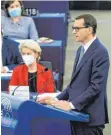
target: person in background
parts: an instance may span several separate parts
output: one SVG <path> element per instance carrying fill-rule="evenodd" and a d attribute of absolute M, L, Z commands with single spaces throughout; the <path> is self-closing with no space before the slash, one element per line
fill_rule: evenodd
<path fill-rule="evenodd" d="M 2 9 L 1 10 L 1 16 L 7 16 L 5 11 Z"/>
<path fill-rule="evenodd" d="M 10 1 L 5 2 L 5 9 L 7 16 L 2 16 L 1 19 L 1 26 L 3 34 L 4 37 L 8 37 L 14 39 L 30 39 L 37 40 L 38 38 L 38 33 L 35 26 L 33 19 L 30 17 L 28 17 L 24 16 L 24 10 L 22 2 L 18 0 L 10 0 L 12 1 L 8 0 Z"/>
<path fill-rule="evenodd" d="M 49 69 L 45 70 L 47 68 L 38 63 L 41 55 L 41 49 L 39 45 L 36 41 L 30 40 L 25 40 L 24 42 L 19 45 L 19 50 L 22 56 L 23 60 L 25 64 L 17 66 L 14 70 L 11 78 L 9 86 L 10 85 L 14 86 L 13 85 L 17 86 L 23 84 L 24 86 L 28 86 L 29 84 L 29 88 L 30 92 L 35 92 L 42 93 L 47 92 L 51 93 L 54 92 L 55 85 L 52 73 Z M 33 79 L 30 79 L 31 78 Z M 31 81 L 28 81 L 29 80 Z"/>
<path fill-rule="evenodd" d="M 4 6 L 5 4 L 5 0 L 2 0 L 1 3 L 1 16 L 7 16 L 5 10 Z"/>
<path fill-rule="evenodd" d="M 7 44 L 3 44 L 2 41 L 2 33 L 1 35 L 1 47 L 0 45 L 1 53 L 1 63 L 0 67 L 1 73 L 4 73 L 9 72 L 9 71 L 14 69 L 14 67 L 15 67 L 22 62 L 23 62 L 22 58 L 17 48 L 15 47 L 13 46 L 15 45 L 10 45 L 10 46 Z"/>
<path fill-rule="evenodd" d="M 107 101 L 107 93 L 106 91 L 108 74 L 109 70 L 109 58 L 107 49 L 103 45 L 96 36 L 97 22 L 95 18 L 92 15 L 88 14 L 84 14 L 75 18 L 75 20 L 72 28 L 73 30 L 73 34 L 75 35 L 75 39 L 77 42 L 81 42 L 82 45 L 81 45 L 77 51 L 76 57 L 75 61 L 71 80 L 69 84 L 65 90 L 59 95 L 55 99 L 50 97 L 46 97 L 37 99 L 37 102 L 50 104 L 51 105 L 57 108 L 59 108 L 67 111 L 72 110 L 88 114 L 90 118 L 88 123 L 78 122 L 71 122 L 72 135 L 103 135 L 103 130 L 105 126 L 104 125 L 109 122 L 108 116 Z"/>

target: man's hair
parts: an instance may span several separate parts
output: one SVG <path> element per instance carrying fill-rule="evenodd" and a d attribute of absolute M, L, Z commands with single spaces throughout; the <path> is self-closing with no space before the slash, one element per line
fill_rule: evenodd
<path fill-rule="evenodd" d="M 92 35 L 93 34 L 97 33 L 96 32 L 97 26 L 97 21 L 96 20 L 92 15 L 88 14 L 85 14 L 81 15 L 75 18 L 75 20 L 84 19 L 84 26 L 87 27 L 92 27 L 93 29 Z"/>
<path fill-rule="evenodd" d="M 4 5 L 4 9 L 8 17 L 10 17 L 9 12 L 8 14 L 8 9 L 11 4 L 14 3 L 15 0 L 7 0 L 9 1 L 5 1 Z M 17 1 L 20 3 L 21 7 L 22 10 L 21 15 L 25 16 L 26 13 L 25 12 L 23 4 L 21 0 Z"/>

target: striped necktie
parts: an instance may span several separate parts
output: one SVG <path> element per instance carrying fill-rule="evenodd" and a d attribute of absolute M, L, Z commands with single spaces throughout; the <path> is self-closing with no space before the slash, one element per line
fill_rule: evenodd
<path fill-rule="evenodd" d="M 85 49 L 84 48 L 82 45 L 79 58 L 76 68 L 77 68 L 84 54 Z"/>

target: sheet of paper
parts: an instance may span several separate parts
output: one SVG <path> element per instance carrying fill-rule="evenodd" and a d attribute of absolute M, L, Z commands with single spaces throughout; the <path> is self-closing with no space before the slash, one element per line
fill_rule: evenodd
<path fill-rule="evenodd" d="M 13 40 L 19 43 L 21 43 L 25 42 L 25 40 L 30 40 L 32 39 L 27 39 L 21 40 L 23 39 L 15 39 L 17 40 Z"/>
<path fill-rule="evenodd" d="M 1 73 L 1 77 L 8 77 L 12 76 L 12 73 Z"/>
<path fill-rule="evenodd" d="M 55 97 L 59 94 L 61 93 L 59 92 L 57 93 L 46 93 L 40 94 L 37 96 L 38 98 L 41 97 L 50 96 L 51 97 Z"/>

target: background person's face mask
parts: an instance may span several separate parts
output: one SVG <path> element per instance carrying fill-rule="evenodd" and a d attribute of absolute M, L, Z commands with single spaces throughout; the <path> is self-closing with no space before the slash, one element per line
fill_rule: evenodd
<path fill-rule="evenodd" d="M 12 17 L 16 17 L 21 16 L 21 8 L 19 6 L 18 8 L 10 9 L 9 11 L 9 15 Z"/>
<path fill-rule="evenodd" d="M 24 62 L 27 66 L 31 64 L 35 61 L 35 59 L 33 55 L 23 55 L 22 58 Z"/>

